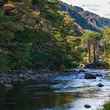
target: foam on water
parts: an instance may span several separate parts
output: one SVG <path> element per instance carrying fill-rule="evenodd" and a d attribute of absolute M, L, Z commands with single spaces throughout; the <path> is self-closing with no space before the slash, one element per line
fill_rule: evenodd
<path fill-rule="evenodd" d="M 55 108 L 51 110 L 87 110 L 87 108 L 83 106 L 87 104 L 91 106 L 88 110 L 98 110 L 96 109 L 102 108 L 102 105 L 106 102 L 110 100 L 110 80 L 108 80 L 104 78 L 106 74 L 110 72 L 109 71 L 103 70 L 92 70 L 92 71 L 88 69 L 89 70 L 86 70 L 87 73 L 91 73 L 95 74 L 99 73 L 103 75 L 104 77 L 98 77 L 95 79 L 87 80 L 89 79 L 84 79 L 84 74 L 80 73 L 82 74 L 76 75 L 72 75 L 72 74 L 64 76 L 62 75 L 55 78 L 55 80 L 59 81 L 59 83 L 51 86 L 53 87 L 51 88 L 55 89 L 54 92 L 61 93 L 80 93 L 80 95 L 76 97 L 76 100 L 66 105 L 65 106 L 64 108 L 60 107 L 57 107 L 57 109 Z M 96 86 L 100 83 L 104 85 L 104 87 L 100 87 Z"/>

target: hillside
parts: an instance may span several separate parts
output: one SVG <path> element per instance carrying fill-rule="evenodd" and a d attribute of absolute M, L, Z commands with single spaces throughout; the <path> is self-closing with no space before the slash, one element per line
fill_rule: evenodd
<path fill-rule="evenodd" d="M 105 50 L 103 45 L 100 45 L 100 41 L 107 41 L 106 45 L 108 45 L 109 45 L 109 29 L 107 30 L 101 35 L 103 33 L 85 32 L 85 29 L 98 31 L 108 25 L 109 20 L 104 18 L 100 18 L 99 16 L 92 13 L 86 12 L 81 8 L 77 7 L 72 7 L 66 4 L 62 4 L 57 0 L 43 0 L 43 2 L 40 0 L 24 0 L 20 1 L 11 0 L 7 1 L 1 2 L 0 7 L 0 59 L 0 71 L 6 71 L 20 69 L 31 69 L 40 70 L 44 69 L 49 70 L 59 70 L 57 71 L 73 68 L 79 67 L 83 63 L 85 64 L 98 61 L 99 56 L 103 55 L 103 49 L 107 53 L 106 61 L 109 57 L 109 46 L 106 46 Z M 96 51 L 101 49 L 101 54 L 100 54 Z M 101 37 L 107 34 L 105 38 Z M 92 17 L 91 20 L 89 20 L 90 16 Z"/>
<path fill-rule="evenodd" d="M 71 17 L 74 18 L 75 22 L 76 22 L 84 29 L 96 31 L 100 31 L 102 29 L 106 27 L 109 27 L 110 25 L 110 19 L 105 18 L 101 17 L 100 16 L 88 11 L 84 10 L 84 9 L 77 6 L 71 6 L 65 3 L 60 2 L 62 3 L 60 3 L 61 9 L 62 10 L 68 12 Z"/>
<path fill-rule="evenodd" d="M 80 58 L 80 54 L 75 52 L 79 49 L 75 50 L 73 49 L 80 44 L 76 42 L 74 43 L 74 36 L 79 36 L 81 35 L 83 30 L 82 30 L 78 24 L 74 22 L 72 18 L 66 13 L 59 10 L 59 1 L 55 0 L 56 1 L 51 1 L 45 0 L 42 2 L 39 0 L 33 0 L 13 1 L 14 0 L 6 2 L 1 2 L 0 13 L 0 66 L 0 70 L 3 71 L 19 69 L 57 69 L 66 67 L 66 68 L 71 67 L 73 67 L 79 65 Z M 71 40 L 71 35 L 73 40 L 73 41 L 69 41 L 69 39 Z"/>

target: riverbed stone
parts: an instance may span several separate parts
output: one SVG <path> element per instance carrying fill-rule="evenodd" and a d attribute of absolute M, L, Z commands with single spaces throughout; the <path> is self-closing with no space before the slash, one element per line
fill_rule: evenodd
<path fill-rule="evenodd" d="M 11 84 L 4 84 L 4 87 L 8 89 L 12 89 L 13 87 L 13 85 Z"/>
<path fill-rule="evenodd" d="M 101 83 L 97 84 L 98 87 L 103 87 L 105 86 Z"/>
<path fill-rule="evenodd" d="M 85 75 L 85 79 L 96 79 L 96 75 L 91 74 L 87 73 Z"/>
<path fill-rule="evenodd" d="M 88 109 L 91 108 L 91 105 L 87 104 L 85 104 L 84 107 Z"/>

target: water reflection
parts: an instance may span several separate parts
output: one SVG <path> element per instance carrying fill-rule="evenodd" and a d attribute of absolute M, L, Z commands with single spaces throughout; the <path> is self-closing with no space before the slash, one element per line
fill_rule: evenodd
<path fill-rule="evenodd" d="M 58 80 L 57 83 L 47 84 L 37 84 L 34 82 L 32 83 L 28 82 L 27 84 L 23 85 L 16 86 L 11 90 L 9 90 L 7 91 L 2 88 L 0 90 L 0 110 L 88 110 L 85 107 L 86 104 L 88 104 L 92 107 L 88 109 L 91 110 L 96 110 L 101 107 L 105 102 L 106 101 L 110 100 L 110 80 L 107 79 L 110 77 L 108 77 L 104 79 L 102 78 L 101 80 L 97 79 L 88 80 L 86 79 L 74 79 L 72 76 L 74 75 L 72 74 L 68 75 L 59 75 L 59 76 L 55 78 L 55 80 L 57 79 Z M 104 84 L 104 87 L 101 88 L 96 85 L 100 83 Z"/>
<path fill-rule="evenodd" d="M 38 91 L 35 91 L 35 92 L 26 94 L 25 92 L 19 89 L 15 88 L 12 90 L 8 91 L 8 92 L 5 96 L 3 102 L 1 104 L 2 110 L 47 110 L 51 109 L 53 110 L 53 108 L 61 107 L 62 109 L 64 108 L 65 110 L 65 106 L 68 102 L 69 103 L 73 102 L 74 98 L 74 96 L 70 94 L 64 93 L 58 94 L 53 93 L 43 94 L 41 96 L 39 92 L 39 95 L 35 95 L 36 92 L 38 93 Z"/>

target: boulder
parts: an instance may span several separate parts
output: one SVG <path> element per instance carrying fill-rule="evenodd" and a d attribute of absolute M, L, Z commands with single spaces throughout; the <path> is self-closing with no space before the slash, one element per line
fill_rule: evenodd
<path fill-rule="evenodd" d="M 12 88 L 13 87 L 12 84 L 4 84 L 4 86 L 8 88 Z"/>
<path fill-rule="evenodd" d="M 105 62 L 101 61 L 96 61 L 98 62 L 94 62 L 90 64 L 85 65 L 84 69 L 85 68 L 94 69 L 108 69 L 109 68 L 109 64 Z"/>
<path fill-rule="evenodd" d="M 80 69 L 79 72 L 87 72 L 83 69 Z"/>
<path fill-rule="evenodd" d="M 103 87 L 105 86 L 101 83 L 97 84 L 98 87 Z"/>
<path fill-rule="evenodd" d="M 91 105 L 87 104 L 85 104 L 84 107 L 88 109 L 91 108 Z"/>
<path fill-rule="evenodd" d="M 96 79 L 96 75 L 91 74 L 87 73 L 85 75 L 85 79 Z"/>
<path fill-rule="evenodd" d="M 99 73 L 99 75 L 97 72 L 96 76 L 99 77 L 103 77 L 103 75 Z"/>
<path fill-rule="evenodd" d="M 4 5 L 4 0 L 0 0 L 0 7 Z"/>

